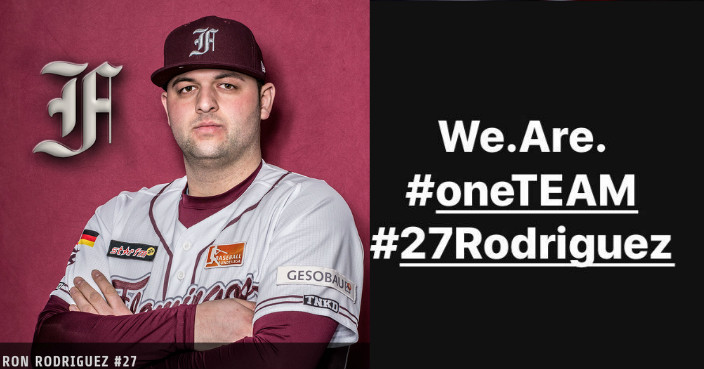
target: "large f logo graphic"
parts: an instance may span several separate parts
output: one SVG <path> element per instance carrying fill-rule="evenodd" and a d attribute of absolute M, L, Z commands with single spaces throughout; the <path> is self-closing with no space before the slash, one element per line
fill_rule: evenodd
<path fill-rule="evenodd" d="M 114 67 L 105 62 L 85 76 L 83 80 L 83 130 L 82 145 L 80 149 L 73 150 L 55 140 L 44 140 L 34 147 L 33 152 L 43 152 L 58 157 L 70 157 L 78 154 L 90 148 L 96 142 L 96 113 L 108 113 L 110 142 L 111 140 L 111 78 L 117 75 L 121 70 L 122 66 Z M 76 122 L 76 77 L 72 79 L 64 85 L 61 98 L 52 99 L 47 106 L 50 117 L 58 112 L 62 114 L 62 126 L 61 133 L 63 138 L 74 129 Z M 40 73 L 45 74 L 54 74 L 64 76 L 75 76 L 83 72 L 88 65 L 59 61 L 46 64 Z M 96 99 L 96 74 L 109 78 L 108 98 Z"/>

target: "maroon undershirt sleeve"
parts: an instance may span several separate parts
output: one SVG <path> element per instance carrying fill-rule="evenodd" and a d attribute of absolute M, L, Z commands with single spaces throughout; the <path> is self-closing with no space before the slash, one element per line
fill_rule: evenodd
<path fill-rule="evenodd" d="M 176 352 L 192 348 L 193 334 L 195 319 L 196 305 L 182 305 L 174 308 L 160 309 L 131 315 L 117 316 L 103 316 L 95 314 L 69 311 L 67 302 L 56 296 L 51 296 L 43 311 L 39 315 L 33 342 L 40 345 L 44 343 L 61 343 L 78 344 L 95 343 L 145 343 L 150 345 L 143 345 L 144 350 L 138 350 L 140 355 L 139 360 L 143 362 L 158 360 Z M 129 345 L 116 345 L 110 347 L 116 354 L 135 355 L 134 348 Z"/>
<path fill-rule="evenodd" d="M 334 334 L 338 323 L 330 318 L 302 312 L 281 312 L 265 315 L 256 321 L 253 328 L 254 336 L 211 350 L 200 352 L 191 351 L 193 344 L 196 305 L 184 305 L 125 316 L 104 316 L 88 313 L 70 312 L 65 301 L 52 295 L 40 315 L 35 331 L 34 342 L 39 344 L 48 342 L 71 343 L 97 343 L 152 344 L 136 346 L 113 346 L 118 350 L 111 354 L 137 355 L 139 364 L 153 363 L 157 368 L 250 368 L 314 368 Z M 119 353 L 120 348 L 127 350 Z"/>
<path fill-rule="evenodd" d="M 290 368 L 294 369 L 315 368 L 332 337 L 338 324 L 335 320 L 327 317 L 301 312 L 279 312 L 266 315 L 258 319 L 253 326 L 254 337 L 247 337 L 237 342 L 206 351 L 179 353 L 157 363 L 149 368 L 234 368 L 260 369 L 271 368 Z"/>

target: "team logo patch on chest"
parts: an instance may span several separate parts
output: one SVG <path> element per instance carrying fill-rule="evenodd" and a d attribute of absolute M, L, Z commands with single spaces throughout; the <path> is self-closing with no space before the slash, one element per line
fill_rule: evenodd
<path fill-rule="evenodd" d="M 158 250 L 158 246 L 148 245 L 144 244 L 123 242 L 124 241 L 111 240 L 107 255 L 109 257 L 149 261 L 153 261 Z"/>
<path fill-rule="evenodd" d="M 243 258 L 245 242 L 239 243 L 225 245 L 214 245 L 209 247 L 208 250 L 205 269 L 220 267 L 241 266 L 243 262 Z"/>

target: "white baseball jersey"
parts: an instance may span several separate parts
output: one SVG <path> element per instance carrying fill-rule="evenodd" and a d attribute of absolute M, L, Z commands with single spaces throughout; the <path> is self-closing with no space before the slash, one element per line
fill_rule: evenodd
<path fill-rule="evenodd" d="M 252 183 L 238 199 L 221 210 L 189 228 L 182 225 L 178 218 L 179 201 L 187 181 L 185 176 L 170 183 L 142 189 L 136 192 L 123 192 L 96 210 L 74 250 L 61 283 L 52 293 L 70 304 L 74 303 L 68 292 L 79 275 L 99 291 L 89 274 L 95 268 L 110 278 L 131 311 L 139 312 L 232 297 L 256 301 L 254 320 L 272 312 L 293 311 L 304 312 L 330 317 L 339 323 L 330 346 L 356 343 L 363 276 L 363 247 L 348 206 L 339 194 L 323 181 L 312 179 L 265 163 Z"/>

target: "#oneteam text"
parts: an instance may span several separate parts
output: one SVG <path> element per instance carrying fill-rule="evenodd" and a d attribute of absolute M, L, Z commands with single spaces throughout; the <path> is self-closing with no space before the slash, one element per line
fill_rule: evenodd
<path fill-rule="evenodd" d="M 459 183 L 451 181 L 442 182 L 437 184 L 431 181 L 432 176 L 427 174 L 423 177 L 417 174 L 412 181 L 408 183 L 409 189 L 406 196 L 412 200 L 417 198 L 428 199 L 434 196 L 441 206 L 448 207 L 463 205 L 467 207 L 478 206 L 484 207 L 488 206 L 507 207 L 516 204 L 523 207 L 530 206 L 537 201 L 541 207 L 559 207 L 564 206 L 571 207 L 584 205 L 588 207 L 626 206 L 631 207 L 635 206 L 635 175 L 626 173 L 620 180 L 615 182 L 610 174 L 601 174 L 597 177 L 584 174 L 576 174 L 570 183 L 565 185 L 562 174 L 511 174 L 511 181 L 501 181 L 491 184 L 479 181 Z M 426 201 L 421 201 L 419 205 L 424 206 Z M 540 193 L 538 197 L 532 195 L 536 192 Z M 598 183 L 593 183 L 598 177 Z M 408 204 L 414 206 L 415 202 Z"/>

